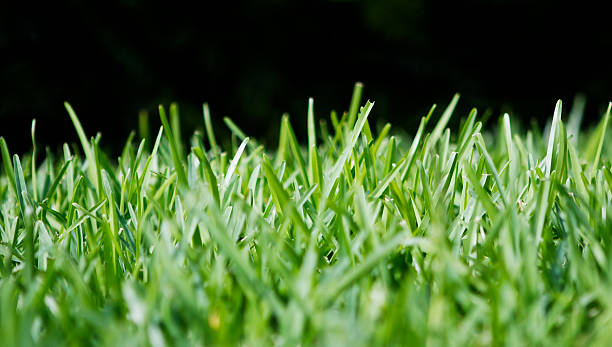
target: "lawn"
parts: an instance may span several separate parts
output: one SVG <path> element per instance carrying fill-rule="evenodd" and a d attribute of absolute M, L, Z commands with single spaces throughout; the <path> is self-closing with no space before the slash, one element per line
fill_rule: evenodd
<path fill-rule="evenodd" d="M 0 183 L 0 337 L 3 345 L 195 345 L 304 346 L 421 345 L 443 346 L 502 345 L 611 345 L 612 339 L 612 195 L 610 106 L 593 129 L 580 129 L 582 112 L 563 112 L 561 100 L 550 108 L 554 115 L 545 129 L 522 130 L 508 114 L 482 124 L 477 111 L 454 115 L 458 94 L 444 107 L 432 107 L 413 136 L 403 136 L 388 124 L 377 129 L 368 119 L 376 109 L 373 102 L 362 100 L 362 84 L 356 84 L 348 112 L 315 117 L 310 99 L 304 143 L 299 143 L 288 116 L 283 116 L 276 148 L 265 148 L 226 117 L 224 129 L 214 129 L 207 105 L 203 106 L 202 130 L 183 143 L 177 105 L 158 108 L 163 127 L 149 131 L 149 121 L 142 116 L 138 134 L 130 137 L 118 159 L 100 150 L 101 136 L 88 137 L 96 131 L 81 124 L 70 104 L 65 105 L 81 143 L 63 145 L 63 151 L 55 154 L 36 142 L 35 121 L 32 126 L 33 152 L 12 156 L 4 139 L 0 139 L 3 164 Z"/>

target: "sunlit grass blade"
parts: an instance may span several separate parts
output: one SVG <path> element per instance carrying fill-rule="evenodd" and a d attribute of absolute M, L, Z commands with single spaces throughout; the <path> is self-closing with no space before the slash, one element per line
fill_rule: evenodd
<path fill-rule="evenodd" d="M 412 165 L 415 159 L 416 152 L 420 143 L 421 143 L 424 134 L 425 128 L 436 107 L 435 103 L 430 109 L 427 116 L 421 118 L 421 120 L 416 134 L 413 140 L 409 150 L 405 155 L 407 159 L 408 164 L 407 164 L 401 177 L 402 181 L 404 180 Z"/>
<path fill-rule="evenodd" d="M 95 162 L 93 151 L 85 133 L 81 124 L 72 107 L 68 102 L 64 102 L 64 106 L 66 109 L 70 117 L 75 128 L 83 149 L 86 158 L 88 162 L 88 172 L 90 180 L 94 181 L 96 176 L 94 164 Z"/>
<path fill-rule="evenodd" d="M 192 150 L 197 156 L 204 168 L 204 170 L 214 201 L 219 205 L 220 201 L 220 197 L 216 178 L 209 161 L 205 154 L 198 148 L 192 148 Z"/>
<path fill-rule="evenodd" d="M 603 119 L 598 127 L 597 136 L 597 147 L 594 158 L 592 166 L 592 174 L 594 175 L 598 167 L 600 159 L 604 141 L 610 117 L 610 113 L 612 108 L 612 101 L 608 105 L 606 112 Z"/>
<path fill-rule="evenodd" d="M 7 176 L 9 183 L 9 185 L 12 189 L 14 194 L 18 196 L 18 193 L 15 182 L 14 170 L 13 166 L 11 162 L 11 158 L 6 141 L 3 137 L 0 137 L 0 148 L 2 155 L 4 171 Z"/>
<path fill-rule="evenodd" d="M 63 165 L 57 174 L 57 175 L 53 181 L 49 189 L 46 193 L 44 199 L 48 200 L 52 199 L 57 190 L 57 189 L 67 170 L 72 161 L 73 160 L 67 160 Z"/>
<path fill-rule="evenodd" d="M 350 142 L 345 145 L 341 155 L 336 162 L 331 171 L 330 176 L 326 179 L 327 184 L 324 188 L 323 195 L 326 199 L 332 189 L 333 186 L 340 175 L 349 156 L 353 150 L 359 135 L 371 111 L 374 104 L 368 101 L 362 109 L 362 111 L 350 135 Z"/>
<path fill-rule="evenodd" d="M 428 148 L 436 144 L 451 117 L 454 110 L 459 100 L 460 96 L 458 93 L 454 95 L 449 104 L 441 116 L 438 122 L 432 131 L 430 136 L 430 140 L 428 143 Z M 428 151 L 428 149 L 425 150 Z"/>
<path fill-rule="evenodd" d="M 308 172 L 306 166 L 304 159 L 301 152 L 300 146 L 298 142 L 288 117 L 283 117 L 281 126 L 285 128 L 286 140 L 291 150 L 291 152 L 296 163 L 300 173 L 303 181 L 306 186 L 309 186 Z"/>
<path fill-rule="evenodd" d="M 178 104 L 176 103 L 171 103 L 169 109 L 170 119 L 170 123 L 173 135 L 175 139 L 176 144 L 176 148 L 179 158 L 184 158 L 185 156 L 183 149 L 182 140 L 179 111 Z"/>
<path fill-rule="evenodd" d="M 560 121 L 561 117 L 562 107 L 562 103 L 560 99 L 556 105 L 551 125 L 546 154 L 544 161 L 545 169 L 545 175 L 550 176 L 552 164 L 553 149 L 555 140 L 555 133 L 558 126 L 558 122 Z"/>
<path fill-rule="evenodd" d="M 182 184 L 187 185 L 187 178 L 184 167 L 182 162 L 183 160 L 178 149 L 177 143 L 167 118 L 164 108 L 160 104 L 159 109 L 160 117 L 169 145 L 170 145 L 172 157 L 179 181 Z"/>
<path fill-rule="evenodd" d="M 572 107 L 569 113 L 567 129 L 568 135 L 573 143 L 577 143 L 586 105 L 586 97 L 581 94 L 577 94 L 573 101 Z"/>
<path fill-rule="evenodd" d="M 224 117 L 223 120 L 233 134 L 235 135 L 242 141 L 247 137 L 245 133 L 228 117 Z"/>
<path fill-rule="evenodd" d="M 359 107 L 361 103 L 361 99 L 364 85 L 360 82 L 356 82 L 353 91 L 350 105 L 348 113 L 347 127 L 350 129 L 355 123 L 359 111 Z"/>
<path fill-rule="evenodd" d="M 241 144 L 235 154 L 234 158 L 231 160 L 230 165 L 223 181 L 222 186 L 222 190 L 225 190 L 227 188 L 236 168 L 244 150 L 249 141 L 249 137 L 245 137 L 247 138 L 244 138 Z"/>

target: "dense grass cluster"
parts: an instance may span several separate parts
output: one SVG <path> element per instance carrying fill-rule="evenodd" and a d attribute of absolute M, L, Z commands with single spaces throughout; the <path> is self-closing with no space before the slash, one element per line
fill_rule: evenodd
<path fill-rule="evenodd" d="M 140 127 L 141 142 L 130 137 L 118 161 L 99 150 L 100 135 L 89 140 L 71 107 L 66 105 L 81 142 L 79 146 L 65 145 L 61 156 L 39 153 L 32 126 L 33 153 L 11 157 L 6 143 L 0 138 L 4 170 L 0 179 L 0 338 L 3 346 L 36 344 L 103 345 L 334 345 L 575 345 L 612 343 L 612 173 L 609 168 L 610 142 L 606 142 L 610 108 L 594 131 L 580 131 L 581 111 L 571 112 L 568 124 L 563 123 L 561 101 L 546 131 L 513 132 L 508 114 L 500 118 L 497 131 L 485 132 L 475 110 L 463 116 L 459 129 L 446 128 L 458 100 L 456 95 L 442 113 L 432 108 L 412 138 L 390 136 L 390 124 L 374 132 L 367 120 L 374 103 L 361 104 L 361 85 L 357 84 L 348 113 L 332 114 L 330 124 L 315 121 L 312 99 L 308 105 L 307 146 L 300 146 L 287 115 L 282 120 L 278 148 L 264 149 L 227 118 L 232 140 L 219 147 L 206 104 L 203 109 L 205 134 L 194 133 L 188 148 L 181 142 L 178 109 L 172 104 L 168 116 L 160 106 L 162 127 L 150 142 L 145 117 Z"/>

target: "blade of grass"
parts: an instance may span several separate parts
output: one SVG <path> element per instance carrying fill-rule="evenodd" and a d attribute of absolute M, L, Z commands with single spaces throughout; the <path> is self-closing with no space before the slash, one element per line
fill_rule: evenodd
<path fill-rule="evenodd" d="M 72 107 L 68 102 L 64 102 L 64 106 L 68 113 L 74 126 L 80 141 L 86 158 L 88 162 L 88 170 L 89 178 L 92 182 L 96 180 L 96 174 L 94 165 L 95 161 L 93 151 L 81 124 Z"/>
<path fill-rule="evenodd" d="M 8 178 L 9 184 L 13 191 L 16 196 L 19 196 L 16 186 L 15 182 L 16 182 L 14 174 L 14 170 L 13 166 L 11 162 L 11 158 L 6 141 L 3 137 L 0 137 L 0 148 L 2 155 L 4 170 Z"/>
<path fill-rule="evenodd" d="M 562 104 L 561 100 L 558 100 L 555 109 L 552 122 L 551 124 L 546 155 L 544 162 L 545 168 L 545 173 L 548 178 L 550 175 L 552 164 L 553 149 L 555 140 L 555 132 L 557 128 L 559 120 L 561 119 Z"/>
<path fill-rule="evenodd" d="M 166 113 L 162 105 L 159 105 L 159 112 L 161 121 L 168 141 L 170 146 L 172 158 L 174 163 L 175 170 L 177 174 L 178 179 L 181 184 L 186 185 L 188 184 L 186 174 L 182 162 L 183 161 L 178 150 L 176 141 L 174 135 L 170 126 L 167 119 Z"/>
<path fill-rule="evenodd" d="M 364 85 L 360 82 L 356 82 L 353 91 L 350 105 L 348 113 L 348 117 L 347 126 L 349 128 L 353 127 L 357 118 L 358 113 L 362 95 Z"/>

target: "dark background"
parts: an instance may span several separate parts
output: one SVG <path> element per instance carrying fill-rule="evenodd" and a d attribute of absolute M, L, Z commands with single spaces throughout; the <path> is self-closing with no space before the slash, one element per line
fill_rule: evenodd
<path fill-rule="evenodd" d="M 354 81 L 365 83 L 364 97 L 375 100 L 374 122 L 391 120 L 396 128 L 412 131 L 433 102 L 444 106 L 456 91 L 462 94 L 457 119 L 474 106 L 495 116 L 506 110 L 525 123 L 534 118 L 543 127 L 558 98 L 564 99 L 567 111 L 576 92 L 587 96 L 587 122 L 597 120 L 612 94 L 612 71 L 609 50 L 612 40 L 609 8 L 586 2 L 483 0 L 454 1 L 396 0 L 342 1 L 282 1 L 195 3 L 168 1 L 155 5 L 149 1 L 124 0 L 98 2 L 73 1 L 0 5 L 0 134 L 6 138 L 12 150 L 23 151 L 30 149 L 30 121 L 35 117 L 38 123 L 38 142 L 56 148 L 64 142 L 75 142 L 78 138 L 63 107 L 63 100 L 71 101 L 89 136 L 101 130 L 105 147 L 118 151 L 132 128 L 136 130 L 138 110 L 149 110 L 155 130 L 159 123 L 155 105 L 180 102 L 185 135 L 202 126 L 201 103 L 207 101 L 219 127 L 223 116 L 230 116 L 249 134 L 273 145 L 281 113 L 290 112 L 297 131 L 303 133 L 308 96 L 315 97 L 315 116 L 328 118 L 330 109 L 347 110 Z"/>

